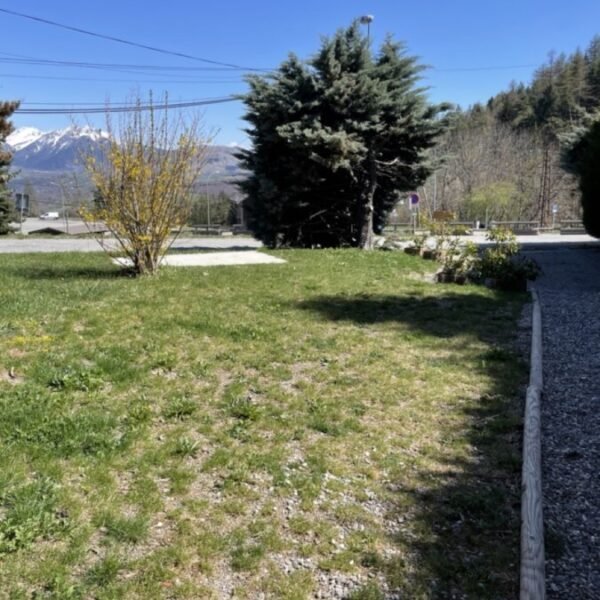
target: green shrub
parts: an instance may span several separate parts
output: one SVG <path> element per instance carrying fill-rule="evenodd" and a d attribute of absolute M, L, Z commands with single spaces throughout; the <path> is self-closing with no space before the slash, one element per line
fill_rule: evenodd
<path fill-rule="evenodd" d="M 539 266 L 534 260 L 526 257 L 518 256 L 519 248 L 515 234 L 506 229 L 499 228 L 491 230 L 488 234 L 487 239 L 495 244 L 493 246 L 484 250 L 478 264 L 479 275 L 481 279 L 494 279 L 498 288 L 511 290 L 519 289 L 525 286 L 527 281 L 536 279 L 540 272 Z"/>

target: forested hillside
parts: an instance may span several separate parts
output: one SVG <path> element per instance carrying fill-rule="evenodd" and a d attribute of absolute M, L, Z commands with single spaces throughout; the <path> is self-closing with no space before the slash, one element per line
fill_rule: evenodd
<path fill-rule="evenodd" d="M 465 111 L 458 111 L 451 116 L 451 125 L 436 151 L 440 166 L 427 183 L 425 190 L 427 208 L 431 211 L 437 209 L 452 210 L 462 220 L 509 220 L 537 220 L 544 226 L 551 224 L 553 206 L 556 220 L 579 219 L 581 215 L 577 180 L 563 168 L 561 156 L 568 141 L 591 125 L 600 110 L 600 36 L 596 36 L 585 51 L 577 51 L 571 55 L 550 55 L 546 63 L 537 70 L 530 84 L 515 83 L 489 100 L 486 105 L 478 104 Z"/>

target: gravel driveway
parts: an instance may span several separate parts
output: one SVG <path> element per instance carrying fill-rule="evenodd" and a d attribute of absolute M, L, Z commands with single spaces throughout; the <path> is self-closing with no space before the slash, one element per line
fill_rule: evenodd
<path fill-rule="evenodd" d="M 546 529 L 546 568 L 548 599 L 600 599 L 600 246 L 586 249 L 551 249 L 526 252 L 542 265 L 544 274 L 536 283 L 541 302 L 543 318 L 544 392 L 542 404 L 542 430 L 544 517 Z"/>

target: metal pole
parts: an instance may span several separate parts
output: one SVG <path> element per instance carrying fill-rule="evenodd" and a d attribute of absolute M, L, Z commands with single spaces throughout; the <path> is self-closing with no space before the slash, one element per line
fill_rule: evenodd
<path fill-rule="evenodd" d="M 210 229 L 211 224 L 210 207 L 210 197 L 208 183 L 206 187 L 207 203 L 207 216 L 208 226 Z"/>
<path fill-rule="evenodd" d="M 360 23 L 364 25 L 367 25 L 367 38 L 369 49 L 370 47 L 370 25 L 371 23 L 374 19 L 373 15 L 364 15 L 360 17 Z"/>

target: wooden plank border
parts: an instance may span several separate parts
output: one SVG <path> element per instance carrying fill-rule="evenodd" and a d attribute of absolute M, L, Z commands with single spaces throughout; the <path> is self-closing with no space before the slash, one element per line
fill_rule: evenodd
<path fill-rule="evenodd" d="M 545 600 L 546 595 L 545 584 L 545 564 L 541 465 L 541 397 L 543 388 L 542 353 L 542 322 L 540 302 L 536 290 L 532 288 L 531 293 L 533 305 L 532 312 L 531 360 L 529 385 L 527 389 L 524 422 L 522 480 L 521 529 L 520 600 Z"/>

